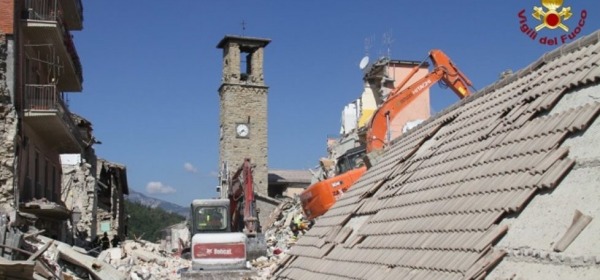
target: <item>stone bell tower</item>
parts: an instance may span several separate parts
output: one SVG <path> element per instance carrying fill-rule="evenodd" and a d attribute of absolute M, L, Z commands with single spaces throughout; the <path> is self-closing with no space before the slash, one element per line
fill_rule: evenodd
<path fill-rule="evenodd" d="M 221 166 L 227 165 L 230 173 L 236 170 L 241 166 L 245 158 L 250 158 L 254 168 L 253 174 L 255 191 L 266 196 L 268 191 L 267 118 L 267 101 L 268 87 L 264 84 L 263 65 L 264 48 L 269 44 L 270 39 L 235 36 L 227 35 L 218 43 L 217 48 L 223 49 L 223 68 L 221 85 L 219 89 L 220 103 L 220 148 L 219 152 Z M 228 197 L 224 187 L 219 195 L 223 198 Z"/>

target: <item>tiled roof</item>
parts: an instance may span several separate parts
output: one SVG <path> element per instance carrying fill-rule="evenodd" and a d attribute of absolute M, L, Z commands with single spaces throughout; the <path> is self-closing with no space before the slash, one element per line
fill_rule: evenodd
<path fill-rule="evenodd" d="M 510 214 L 520 213 L 535 196 L 557 187 L 577 162 L 569 156 L 569 147 L 560 145 L 569 137 L 585 137 L 585 131 L 600 113 L 600 103 L 592 101 L 564 111 L 553 110 L 561 98 L 577 89 L 593 86 L 600 92 L 600 30 L 593 34 L 548 53 L 526 68 L 480 91 L 422 124 L 393 143 L 374 166 L 297 242 L 283 268 L 275 274 L 278 279 L 475 279 L 485 277 L 507 253 L 494 245 L 511 230 L 503 221 Z"/>

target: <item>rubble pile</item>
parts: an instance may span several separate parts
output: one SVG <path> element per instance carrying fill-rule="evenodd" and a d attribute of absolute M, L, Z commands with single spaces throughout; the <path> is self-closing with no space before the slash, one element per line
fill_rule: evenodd
<path fill-rule="evenodd" d="M 288 252 L 298 239 L 308 228 L 301 228 L 294 232 L 292 225 L 296 222 L 307 223 L 303 215 L 299 198 L 287 199 L 280 204 L 271 215 L 270 221 L 266 224 L 264 232 L 267 245 L 267 256 L 261 257 L 250 262 L 252 269 L 259 271 L 259 279 L 268 279 L 278 268 L 281 263 L 286 259 Z"/>
<path fill-rule="evenodd" d="M 111 248 L 102 252 L 97 258 L 103 260 L 128 276 L 128 279 L 138 280 L 159 279 L 180 279 L 179 273 L 181 268 L 185 268 L 190 266 L 191 262 L 178 256 L 174 256 L 160 249 L 161 245 L 142 240 L 135 241 L 133 240 L 128 240 L 122 243 L 121 247 L 115 248 Z"/>
<path fill-rule="evenodd" d="M 5 240 L 14 240 L 14 247 L 3 245 L 7 248 L 13 248 L 15 256 L 22 255 L 16 258 L 0 258 L 0 270 L 11 274 L 19 272 L 17 276 L 27 279 L 62 279 L 66 280 L 83 279 L 96 279 L 100 280 L 119 279 L 143 280 L 164 279 L 181 279 L 181 273 L 191 267 L 191 261 L 181 257 L 179 253 L 167 252 L 161 244 L 140 240 L 127 240 L 120 243 L 118 247 L 109 248 L 101 251 L 97 248 L 86 249 L 58 241 L 41 235 L 42 231 L 34 233 L 22 233 L 16 229 L 8 230 L 4 226 Z M 263 230 L 267 246 L 267 256 L 263 256 L 249 262 L 248 266 L 259 274 L 254 279 L 269 279 L 274 272 L 289 258 L 288 253 L 299 237 L 308 229 L 307 222 L 302 214 L 300 203 L 298 199 L 287 199 L 280 204 L 270 217 Z"/>
<path fill-rule="evenodd" d="M 69 245 L 43 236 L 25 239 L 25 246 L 36 252 L 41 252 L 34 270 L 34 278 L 40 276 L 45 279 L 98 279 L 102 280 L 117 279 L 147 280 L 154 279 L 180 279 L 181 268 L 190 267 L 190 261 L 177 256 L 173 256 L 159 249 L 160 245 L 142 240 L 128 240 L 123 242 L 120 247 L 111 248 L 103 251 L 96 257 L 89 255 L 89 251 L 79 247 Z"/>

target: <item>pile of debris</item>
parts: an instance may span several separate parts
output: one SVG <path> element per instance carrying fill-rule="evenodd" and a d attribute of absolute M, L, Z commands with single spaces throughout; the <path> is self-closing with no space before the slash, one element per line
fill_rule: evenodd
<path fill-rule="evenodd" d="M 191 265 L 191 261 L 181 257 L 178 253 L 168 252 L 159 244 L 141 240 L 125 240 L 117 247 L 111 248 L 98 252 L 67 244 L 41 235 L 42 231 L 37 231 L 33 233 L 24 233 L 14 228 L 0 227 L 0 238 L 5 241 L 0 247 L 0 277 L 9 276 L 18 279 L 97 279 L 101 280 L 118 279 L 148 280 L 153 279 L 180 279 L 181 273 L 187 270 Z M 268 247 L 267 255 L 256 259 L 250 262 L 251 269 L 257 271 L 259 276 L 255 279 L 268 279 L 289 257 L 288 252 L 298 239 L 308 229 L 309 224 L 303 217 L 299 199 L 287 199 L 278 206 L 264 227 L 265 238 Z"/>
<path fill-rule="evenodd" d="M 190 267 L 190 261 L 178 257 L 174 257 L 159 249 L 160 245 L 142 240 L 127 240 L 118 247 L 107 249 L 94 257 L 92 251 L 87 251 L 83 248 L 71 245 L 36 234 L 24 234 L 16 230 L 5 228 L 1 237 L 11 241 L 1 246 L 3 255 L 0 259 L 0 278 L 7 275 L 11 279 L 98 279 L 102 280 L 123 279 L 180 279 L 181 268 Z M 6 252 L 12 253 L 8 256 Z"/>
<path fill-rule="evenodd" d="M 289 256 L 287 253 L 296 242 L 299 237 L 310 227 L 310 223 L 304 218 L 299 198 L 287 199 L 282 202 L 271 215 L 269 220 L 264 228 L 265 237 L 268 248 L 267 252 L 267 256 L 257 258 L 250 263 L 253 269 L 259 271 L 259 279 L 267 279 L 284 263 Z"/>
<path fill-rule="evenodd" d="M 115 267 L 120 272 L 126 274 L 128 279 L 138 280 L 161 279 L 180 279 L 180 274 L 183 269 L 191 266 L 191 261 L 180 257 L 179 255 L 174 255 L 163 250 L 159 244 L 154 243 L 143 240 L 126 240 L 119 248 L 111 248 L 100 253 L 97 259 L 101 260 Z"/>

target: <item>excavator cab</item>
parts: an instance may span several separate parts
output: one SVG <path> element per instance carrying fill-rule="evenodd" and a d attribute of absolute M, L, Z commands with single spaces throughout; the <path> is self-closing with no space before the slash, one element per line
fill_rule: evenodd
<path fill-rule="evenodd" d="M 229 227 L 228 214 L 228 206 L 198 205 L 197 205 L 195 209 L 193 209 L 193 220 L 192 224 L 196 226 L 193 231 L 194 233 L 211 232 L 226 232 L 230 231 Z"/>
<path fill-rule="evenodd" d="M 360 146 L 348 150 L 341 156 L 337 159 L 336 168 L 336 174 L 342 174 L 348 171 L 358 168 L 364 164 L 363 159 L 366 153 L 365 146 Z"/>

